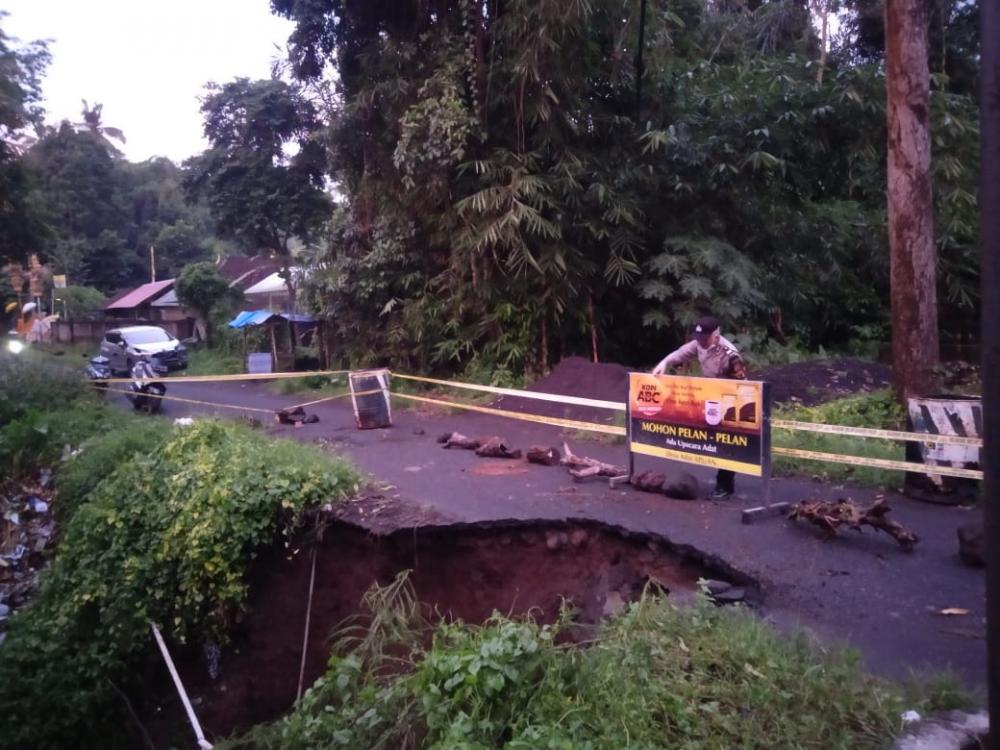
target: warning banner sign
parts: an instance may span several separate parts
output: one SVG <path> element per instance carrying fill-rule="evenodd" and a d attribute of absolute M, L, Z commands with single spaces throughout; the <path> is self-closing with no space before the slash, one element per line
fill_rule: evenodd
<path fill-rule="evenodd" d="M 769 468 L 770 442 L 769 402 L 766 382 L 629 373 L 628 423 L 630 451 L 660 457 L 763 477 Z"/>

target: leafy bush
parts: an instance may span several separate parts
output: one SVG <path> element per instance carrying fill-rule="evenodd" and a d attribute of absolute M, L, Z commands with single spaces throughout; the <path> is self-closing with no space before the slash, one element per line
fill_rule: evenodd
<path fill-rule="evenodd" d="M 306 747 L 384 748 L 411 747 L 437 750 L 651 748 L 795 747 L 816 749 L 882 747 L 901 729 L 900 711 L 952 707 L 963 700 L 948 683 L 908 689 L 864 674 L 854 653 L 821 654 L 803 637 L 782 636 L 744 609 L 720 609 L 703 600 L 683 609 L 650 592 L 604 626 L 598 638 L 586 647 L 559 644 L 570 613 L 553 627 L 494 615 L 483 627 L 443 622 L 434 627 L 432 646 L 423 648 L 426 623 L 421 622 L 411 593 L 399 580 L 389 588 L 370 591 L 374 620 L 369 630 L 345 630 L 330 660 L 327 673 L 313 685 L 289 716 L 219 748 L 250 742 L 255 747 L 279 750 Z"/>
<path fill-rule="evenodd" d="M 138 455 L 157 451 L 172 434 L 171 424 L 163 420 L 134 417 L 125 423 L 90 438 L 80 446 L 80 451 L 61 466 L 56 477 L 57 501 L 55 507 L 63 522 L 67 521 L 95 489 L 99 483 Z"/>
<path fill-rule="evenodd" d="M 141 684 L 143 667 L 157 657 L 150 641 L 149 622 L 158 623 L 171 637 L 183 641 L 198 633 L 218 641 L 224 640 L 228 623 L 247 598 L 246 570 L 256 549 L 295 529 L 305 507 L 341 498 L 356 488 L 357 476 L 349 467 L 303 445 L 270 440 L 235 425 L 203 421 L 191 427 L 177 429 L 159 450 L 123 461 L 101 481 L 77 477 L 77 486 L 89 483 L 95 488 L 66 525 L 54 565 L 44 576 L 38 598 L 31 608 L 15 615 L 0 654 L 0 746 L 45 748 L 126 746 L 121 727 L 129 725 L 118 690 L 125 692 Z M 104 472 L 96 461 L 91 468 Z"/>
<path fill-rule="evenodd" d="M 56 291 L 59 296 L 55 298 L 56 306 L 55 312 L 64 312 L 66 319 L 74 321 L 94 317 L 104 304 L 106 299 L 101 291 L 92 287 L 71 285 Z"/>
<path fill-rule="evenodd" d="M 23 356 L 12 356 L 0 351 L 0 428 L 35 407 L 45 408 L 54 404 L 63 404 L 87 396 L 92 390 L 79 374 L 62 368 L 52 367 Z"/>
<path fill-rule="evenodd" d="M 22 415 L 0 428 L 0 469 L 13 475 L 28 473 L 42 467 L 55 464 L 66 446 L 76 447 L 92 436 L 99 434 L 111 434 L 135 418 L 125 412 L 106 408 L 95 400 L 83 399 L 58 409 L 33 407 Z"/>

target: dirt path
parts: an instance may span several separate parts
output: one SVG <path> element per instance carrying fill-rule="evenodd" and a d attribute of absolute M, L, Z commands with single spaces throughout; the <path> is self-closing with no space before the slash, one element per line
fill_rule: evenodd
<path fill-rule="evenodd" d="M 823 541 L 810 528 L 799 528 L 779 518 L 748 527 L 741 523 L 741 510 L 760 502 L 760 481 L 740 476 L 737 497 L 727 502 L 678 501 L 625 488 L 612 491 L 604 481 L 575 482 L 562 469 L 476 458 L 470 451 L 443 450 L 434 437 L 454 429 L 471 436 L 502 435 L 515 447 L 560 444 L 561 429 L 476 414 L 445 416 L 396 410 L 392 429 L 357 431 L 349 404 L 344 400 L 313 406 L 321 421 L 298 428 L 265 423 L 272 434 L 326 445 L 349 458 L 372 477 L 378 499 L 345 507 L 343 515 L 379 534 L 426 524 L 494 522 L 505 520 L 594 520 L 632 531 L 658 534 L 678 546 L 688 546 L 755 579 L 760 585 L 759 613 L 785 628 L 800 626 L 812 631 L 827 643 L 844 643 L 860 649 L 871 670 L 903 678 L 915 669 L 955 669 L 968 685 L 978 687 L 985 683 L 984 578 L 982 572 L 963 567 L 957 557 L 956 528 L 971 519 L 975 511 L 924 504 L 890 494 L 893 515 L 923 538 L 913 553 L 902 553 L 890 538 L 869 532 Z M 171 395 L 271 409 L 308 399 L 277 396 L 257 385 L 173 385 Z M 841 497 L 870 503 L 874 491 L 780 478 L 772 486 L 774 501 Z M 626 460 L 625 445 L 569 439 L 574 451 L 620 464 Z M 711 472 L 639 457 L 637 468 L 673 472 L 690 470 L 707 488 Z M 204 407 L 170 402 L 166 410 L 169 417 L 212 412 Z M 965 608 L 969 614 L 949 617 L 938 614 L 944 608 Z M 233 410 L 216 410 L 221 416 L 234 417 Z"/>

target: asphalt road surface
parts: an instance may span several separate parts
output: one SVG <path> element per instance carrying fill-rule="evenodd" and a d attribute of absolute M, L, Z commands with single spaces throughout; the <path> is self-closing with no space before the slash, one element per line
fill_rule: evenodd
<path fill-rule="evenodd" d="M 471 451 L 443 450 L 434 438 L 452 430 L 471 436 L 501 435 L 514 447 L 562 445 L 562 429 L 468 412 L 454 415 L 428 414 L 394 405 L 392 429 L 357 430 L 349 400 L 341 399 L 307 408 L 321 418 L 318 423 L 296 427 L 278 425 L 265 413 L 247 412 L 273 434 L 305 441 L 323 441 L 368 473 L 394 501 L 411 512 L 400 517 L 418 518 L 423 510 L 434 523 L 540 519 L 592 519 L 633 531 L 656 533 L 675 545 L 691 547 L 755 579 L 760 587 L 755 610 L 786 632 L 802 627 L 827 645 L 848 645 L 860 651 L 869 670 L 893 677 L 905 677 L 914 672 L 952 670 L 970 687 L 978 689 L 986 684 L 984 572 L 963 566 L 958 558 L 956 528 L 973 520 L 979 511 L 924 503 L 889 493 L 893 517 L 922 538 L 912 553 L 902 552 L 892 538 L 868 528 L 861 534 L 843 531 L 837 539 L 823 540 L 813 528 L 776 518 L 748 526 L 741 523 L 741 510 L 761 504 L 762 482 L 748 477 L 737 477 L 737 497 L 724 501 L 679 501 L 625 487 L 611 490 L 603 478 L 576 482 L 561 468 L 477 458 Z M 270 410 L 310 400 L 309 396 L 277 396 L 259 384 L 169 384 L 169 395 Z M 875 490 L 795 479 L 772 480 L 772 498 L 774 502 L 848 497 L 865 504 L 874 500 Z M 624 444 L 569 439 L 574 452 L 622 465 L 628 460 Z M 712 471 L 638 456 L 637 470 L 652 468 L 669 476 L 688 471 L 699 478 L 706 492 L 711 489 Z M 241 411 L 168 401 L 164 407 L 165 417 L 217 415 L 231 419 Z M 947 607 L 968 610 L 964 615 L 940 615 Z"/>

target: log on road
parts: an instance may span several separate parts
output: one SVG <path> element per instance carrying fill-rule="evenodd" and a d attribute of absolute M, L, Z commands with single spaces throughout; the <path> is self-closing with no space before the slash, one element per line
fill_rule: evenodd
<path fill-rule="evenodd" d="M 577 456 L 573 454 L 568 445 L 563 443 L 563 455 L 559 463 L 569 468 L 569 472 L 575 479 L 581 479 L 592 476 L 619 477 L 628 473 L 625 468 L 609 464 L 589 457 Z"/>
<path fill-rule="evenodd" d="M 559 464 L 562 456 L 558 448 L 552 447 L 547 448 L 538 446 L 533 446 L 526 451 L 526 458 L 529 462 L 551 466 Z"/>
<path fill-rule="evenodd" d="M 503 438 L 497 437 L 490 437 L 483 442 L 475 451 L 477 455 L 481 457 L 496 458 L 519 459 L 522 455 L 521 449 L 511 449 Z"/>
<path fill-rule="evenodd" d="M 870 507 L 864 508 L 849 500 L 801 502 L 792 507 L 788 515 L 789 520 L 805 520 L 821 528 L 828 538 L 835 536 L 839 528 L 843 526 L 860 532 L 862 526 L 867 525 L 891 535 L 905 551 L 910 551 L 919 540 L 918 536 L 898 523 L 885 517 L 892 510 L 884 498 L 878 498 Z"/>

